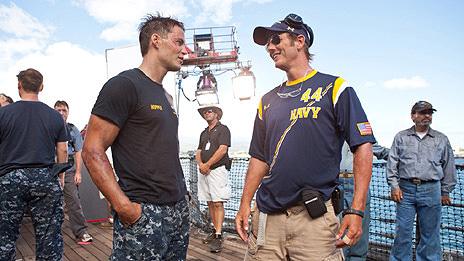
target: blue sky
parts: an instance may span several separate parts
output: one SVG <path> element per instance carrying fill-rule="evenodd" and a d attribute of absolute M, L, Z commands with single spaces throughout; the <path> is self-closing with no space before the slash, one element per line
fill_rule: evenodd
<path fill-rule="evenodd" d="M 15 76 L 19 70 L 34 67 L 45 74 L 45 88 L 40 98 L 50 106 L 58 99 L 68 100 L 71 107 L 70 121 L 82 128 L 88 119 L 91 108 L 102 85 L 106 80 L 105 49 L 121 47 L 137 43 L 137 26 L 144 14 L 159 11 L 166 15 L 172 15 L 184 22 L 187 28 L 230 25 L 236 26 L 241 60 L 251 60 L 257 83 L 256 98 L 246 102 L 240 102 L 232 98 L 230 77 L 234 76 L 230 72 L 217 77 L 220 99 L 224 109 L 223 122 L 232 129 L 233 150 L 246 150 L 251 134 L 257 99 L 267 91 L 285 80 L 285 75 L 274 67 L 272 62 L 263 48 L 253 43 L 252 34 L 254 27 L 261 25 L 268 26 L 292 12 L 301 15 L 306 23 L 311 26 L 315 34 L 315 42 L 310 51 L 316 55 L 311 65 L 319 71 L 341 76 L 347 80 L 356 90 L 372 124 L 377 139 L 382 145 L 390 146 L 394 136 L 398 131 L 412 126 L 409 113 L 414 102 L 423 99 L 431 102 L 437 109 L 432 127 L 446 134 L 455 148 L 464 147 L 464 121 L 461 113 L 464 94 L 461 78 L 464 73 L 464 56 L 462 47 L 464 43 L 464 2 L 456 0 L 432 1 L 297 1 L 288 2 L 262 0 L 248 1 L 244 0 L 170 1 L 149 0 L 119 1 L 88 0 L 58 1 L 53 0 L 13 1 L 0 0 L 0 90 L 18 100 Z M 181 98 L 179 134 L 182 150 L 195 149 L 198 137 L 205 124 L 196 111 L 196 106 Z M 121 68 L 136 66 L 140 58 L 137 51 L 121 64 Z M 192 96 L 197 79 L 190 77 L 183 84 L 187 94 Z M 166 88 L 174 89 L 174 81 L 172 77 L 165 82 Z"/>

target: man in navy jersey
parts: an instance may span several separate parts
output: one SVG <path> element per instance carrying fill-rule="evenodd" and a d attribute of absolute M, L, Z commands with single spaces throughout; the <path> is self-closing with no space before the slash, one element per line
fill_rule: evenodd
<path fill-rule="evenodd" d="M 143 59 L 140 67 L 122 72 L 109 80 L 102 88 L 92 111 L 88 126 L 82 155 L 93 181 L 110 203 L 115 213 L 114 220 L 113 251 L 110 260 L 185 260 L 189 237 L 188 203 L 186 199 L 187 191 L 179 157 L 178 128 L 178 117 L 173 108 L 172 98 L 163 87 L 162 82 L 168 71 L 178 71 L 181 67 L 186 50 L 183 23 L 168 17 L 148 15 L 139 27 L 139 42 Z M 111 145 L 114 170 L 120 181 L 117 181 L 105 151 Z"/>
<path fill-rule="evenodd" d="M 67 147 L 68 135 L 64 120 L 60 114 L 45 104 L 39 101 L 38 94 L 43 90 L 43 76 L 39 71 L 30 68 L 17 74 L 19 95 L 21 100 L 0 109 L 0 260 L 15 260 L 15 244 L 20 232 L 20 228 L 25 210 L 30 209 L 36 240 L 36 260 L 62 260 L 63 254 L 63 238 L 61 232 L 61 227 L 64 219 L 63 206 L 63 199 L 64 173 L 60 173 L 59 177 L 51 171 L 56 157 L 58 162 L 62 163 L 67 161 Z"/>
<path fill-rule="evenodd" d="M 372 168 L 372 145 L 375 141 L 370 125 L 354 89 L 339 77 L 321 73 L 312 68 L 309 63 L 312 57 L 308 49 L 313 43 L 313 32 L 298 15 L 290 14 L 283 20 L 275 23 L 270 27 L 256 27 L 253 36 L 255 42 L 260 45 L 264 45 L 276 67 L 286 73 L 287 80 L 264 95 L 259 102 L 249 154 L 251 155 L 239 211 L 236 217 L 236 229 L 243 240 L 248 241 L 246 260 L 343 260 L 343 254 L 340 248 L 357 243 L 362 233 L 361 225 Z M 331 201 L 332 195 L 337 185 L 341 156 L 341 148 L 345 140 L 354 154 L 354 176 L 356 185 L 353 201 L 350 209 L 344 211 L 344 216 L 341 227 L 337 218 Z M 251 202 L 256 191 L 256 206 L 252 216 L 252 228 L 248 228 L 248 221 L 251 211 Z"/>

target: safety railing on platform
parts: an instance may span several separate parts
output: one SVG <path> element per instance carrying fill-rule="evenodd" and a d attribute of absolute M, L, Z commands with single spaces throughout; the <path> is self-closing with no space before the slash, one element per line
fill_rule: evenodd
<path fill-rule="evenodd" d="M 370 214 L 371 220 L 369 231 L 369 258 L 373 260 L 387 260 L 392 246 L 395 232 L 395 227 L 396 205 L 390 198 L 390 189 L 386 181 L 386 163 L 373 163 L 373 173 L 370 187 L 371 197 L 371 210 Z M 464 260 L 464 167 L 457 167 L 458 184 L 450 196 L 453 202 L 451 206 L 443 206 L 442 211 L 441 238 L 441 244 L 444 260 Z M 239 207 L 249 159 L 245 158 L 233 158 L 232 168 L 229 175 L 229 180 L 231 184 L 231 198 L 225 205 L 225 217 L 224 230 L 235 233 L 234 219 Z M 205 229 L 209 226 L 207 218 L 207 209 L 206 202 L 198 202 L 197 193 L 197 176 L 198 178 L 197 166 L 192 154 L 191 156 L 181 156 L 181 162 L 185 177 L 188 189 L 193 197 L 195 209 L 192 210 L 192 223 Z M 417 239 L 415 231 L 412 239 L 414 248 Z"/>

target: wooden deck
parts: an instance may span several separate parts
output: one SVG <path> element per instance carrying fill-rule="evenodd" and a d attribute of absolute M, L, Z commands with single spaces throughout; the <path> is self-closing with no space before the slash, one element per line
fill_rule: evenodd
<path fill-rule="evenodd" d="M 74 261 L 87 260 L 108 260 L 112 247 L 112 229 L 99 226 L 99 224 L 89 224 L 88 232 L 92 235 L 94 240 L 92 244 L 83 246 L 76 244 L 67 219 L 66 219 L 63 225 L 64 251 L 64 260 Z M 198 230 L 193 228 L 190 233 L 190 242 L 188 251 L 187 260 L 195 261 L 229 260 L 234 261 L 243 260 L 246 246 L 237 236 L 228 234 L 225 237 L 223 249 L 219 254 L 209 252 L 208 246 L 202 243 L 202 239 L 206 235 Z M 16 259 L 26 261 L 35 260 L 35 243 L 34 232 L 30 218 L 24 218 L 21 230 L 21 235 L 17 242 Z"/>

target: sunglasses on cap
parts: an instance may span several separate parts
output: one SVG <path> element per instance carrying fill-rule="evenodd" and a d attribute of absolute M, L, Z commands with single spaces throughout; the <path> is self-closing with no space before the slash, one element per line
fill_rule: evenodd
<path fill-rule="evenodd" d="M 303 21 L 302 17 L 296 14 L 291 14 L 287 15 L 281 22 L 282 22 L 293 28 L 298 29 L 302 29 L 305 33 L 304 35 L 305 39 L 306 44 L 307 42 L 308 47 L 311 47 L 313 40 L 314 37 L 312 29 L 306 24 Z"/>
<path fill-rule="evenodd" d="M 303 23 L 303 19 L 298 15 L 294 14 L 290 14 L 285 17 L 285 19 L 281 21 L 291 27 L 298 29 L 302 29 L 306 31 L 309 35 L 309 30 L 307 26 Z M 279 34 L 274 34 L 269 37 L 267 44 L 268 46 L 270 42 L 271 44 L 277 45 L 281 42 L 281 38 L 280 38 Z M 304 34 L 305 38 L 309 36 L 305 35 Z"/>
<path fill-rule="evenodd" d="M 302 29 L 304 26 L 303 19 L 299 15 L 293 14 L 289 14 L 284 18 L 283 22 L 288 25 L 297 29 Z"/>

